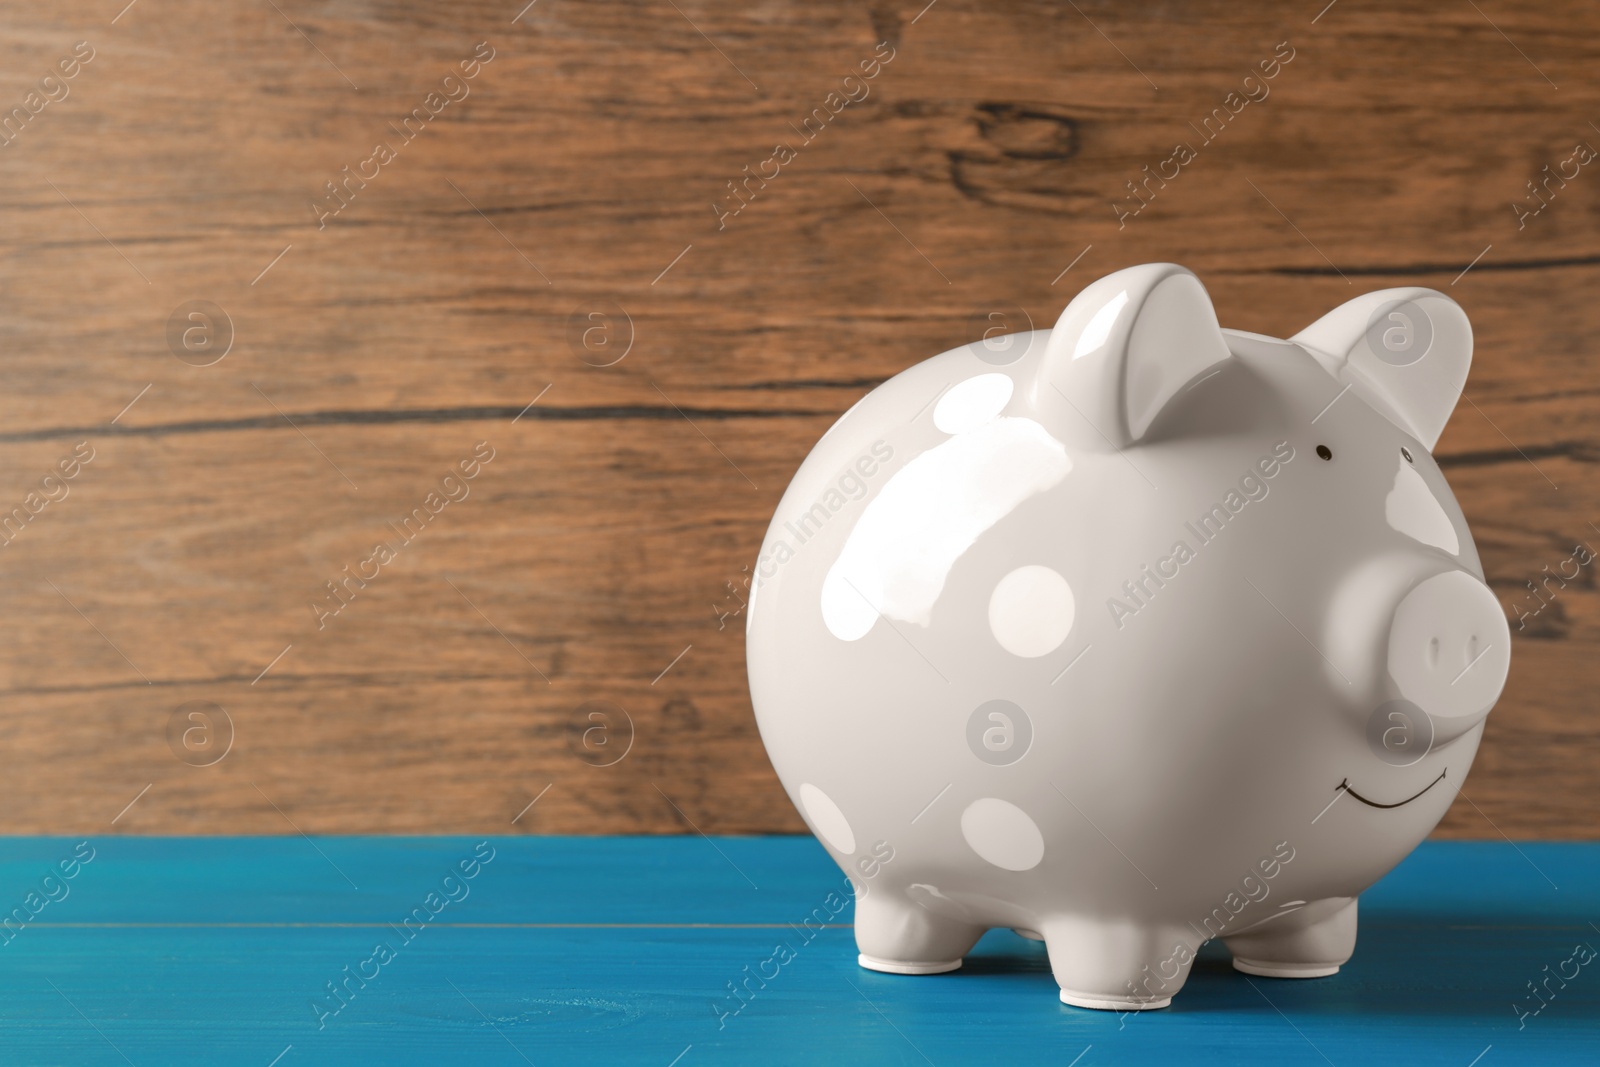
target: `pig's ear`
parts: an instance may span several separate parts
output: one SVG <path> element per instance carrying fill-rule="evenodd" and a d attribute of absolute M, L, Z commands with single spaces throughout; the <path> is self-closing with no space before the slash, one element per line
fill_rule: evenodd
<path fill-rule="evenodd" d="M 1207 292 L 1193 273 L 1175 264 L 1157 263 L 1128 268 L 1099 279 L 1082 291 L 1064 310 L 1052 331 L 1034 387 L 1036 403 L 1048 409 L 1059 408 L 1065 400 L 1078 414 L 1066 414 L 1062 424 L 1089 423 L 1077 441 L 1083 447 L 1120 449 L 1142 440 L 1161 411 L 1188 386 L 1231 357 Z"/>
<path fill-rule="evenodd" d="M 1429 288 L 1409 287 L 1381 290 L 1353 299 L 1330 312 L 1290 339 L 1310 350 L 1336 378 L 1353 385 L 1374 406 L 1432 450 L 1459 398 L 1469 372 L 1473 345 L 1471 327 L 1464 311 L 1450 297 Z"/>

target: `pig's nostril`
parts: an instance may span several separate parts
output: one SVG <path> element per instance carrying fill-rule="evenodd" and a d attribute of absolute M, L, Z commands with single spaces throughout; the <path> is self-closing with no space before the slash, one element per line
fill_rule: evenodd
<path fill-rule="evenodd" d="M 1463 571 L 1451 571 L 1428 578 L 1412 589 L 1397 606 L 1390 627 L 1387 658 L 1389 673 L 1401 696 L 1422 708 L 1436 725 L 1436 741 L 1443 743 L 1461 734 L 1487 714 L 1504 685 L 1509 656 L 1509 635 L 1501 607 L 1481 580 Z"/>
<path fill-rule="evenodd" d="M 1476 654 L 1467 662 L 1465 667 L 1452 680 L 1451 685 L 1453 686 L 1458 682 L 1492 649 L 1492 646 L 1488 646 L 1481 652 Z"/>

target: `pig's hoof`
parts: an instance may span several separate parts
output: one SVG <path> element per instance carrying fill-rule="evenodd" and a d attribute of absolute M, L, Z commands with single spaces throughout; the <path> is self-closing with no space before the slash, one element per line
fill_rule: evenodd
<path fill-rule="evenodd" d="M 921 906 L 895 894 L 874 892 L 857 900 L 854 926 L 860 966 L 868 969 L 897 974 L 931 974 L 955 970 L 987 928 L 933 913 Z"/>
<path fill-rule="evenodd" d="M 1172 998 L 1170 996 L 1152 999 L 1124 998 L 1110 998 L 1088 994 L 1080 994 L 1062 988 L 1059 995 L 1061 1002 L 1076 1007 L 1109 1011 L 1129 1011 L 1159 1009 L 1169 1006 Z"/>
<path fill-rule="evenodd" d="M 1271 919 L 1254 929 L 1223 939 L 1232 955 L 1234 968 L 1244 973 L 1277 978 L 1315 978 L 1334 975 L 1353 953 L 1357 929 L 1357 902 L 1355 898 L 1331 898 L 1311 902 L 1286 914 Z"/>
<path fill-rule="evenodd" d="M 923 975 L 949 972 L 961 968 L 963 960 L 959 958 L 949 961 L 907 961 L 884 959 L 861 953 L 858 957 L 858 963 L 861 967 L 885 973 L 911 975 Z"/>
<path fill-rule="evenodd" d="M 1270 963 L 1235 957 L 1232 962 L 1234 969 L 1248 974 L 1276 978 L 1314 978 L 1330 976 L 1340 971 L 1340 964 L 1328 964 Z"/>
<path fill-rule="evenodd" d="M 1136 1011 L 1165 1008 L 1184 984 L 1194 957 L 1186 947 L 1183 929 L 1123 921 L 1099 922 L 1076 915 L 1045 919 L 1038 928 L 1044 936 L 1052 972 L 1060 991 L 1060 1001 L 1076 1007 L 1110 1011 Z"/>

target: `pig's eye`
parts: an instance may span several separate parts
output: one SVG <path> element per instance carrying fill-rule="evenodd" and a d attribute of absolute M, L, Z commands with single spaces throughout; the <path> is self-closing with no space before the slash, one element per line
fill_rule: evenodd
<path fill-rule="evenodd" d="M 1400 452 L 1407 463 L 1414 463 L 1413 457 L 1409 450 L 1402 445 Z"/>
<path fill-rule="evenodd" d="M 1332 451 L 1325 445 L 1318 444 L 1315 450 L 1318 456 L 1325 461 L 1332 460 Z"/>

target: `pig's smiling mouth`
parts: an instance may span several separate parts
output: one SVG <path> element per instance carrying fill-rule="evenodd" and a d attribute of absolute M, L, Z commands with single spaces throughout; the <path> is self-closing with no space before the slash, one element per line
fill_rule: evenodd
<path fill-rule="evenodd" d="M 1417 799 L 1426 793 L 1446 777 L 1447 767 L 1440 775 L 1421 790 L 1409 798 L 1396 803 L 1381 803 L 1368 799 L 1357 792 L 1349 785 L 1348 778 L 1344 779 L 1336 788 L 1336 792 L 1341 791 L 1346 792 L 1360 802 L 1372 807 L 1382 809 L 1391 809 L 1400 807 Z"/>

